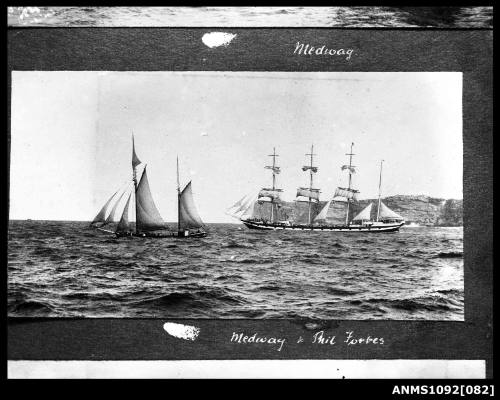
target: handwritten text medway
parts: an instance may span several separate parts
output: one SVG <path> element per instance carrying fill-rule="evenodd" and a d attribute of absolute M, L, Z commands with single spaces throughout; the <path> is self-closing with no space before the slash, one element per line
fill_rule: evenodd
<path fill-rule="evenodd" d="M 329 48 L 325 45 L 319 46 L 313 46 L 307 43 L 297 42 L 293 54 L 300 55 L 310 56 L 314 55 L 319 56 L 344 56 L 345 60 L 349 61 L 354 52 L 354 49 L 347 49 L 341 48 L 337 49 Z"/>

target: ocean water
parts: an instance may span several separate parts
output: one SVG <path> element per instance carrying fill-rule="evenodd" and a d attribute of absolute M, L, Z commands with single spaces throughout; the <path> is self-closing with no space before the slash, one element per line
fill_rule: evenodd
<path fill-rule="evenodd" d="M 492 28 L 493 14 L 493 7 L 368 7 L 363 7 L 8 7 L 8 25 L 13 26 L 53 26 L 68 27 L 72 26 L 87 27 L 99 26 L 154 27 L 178 26 L 191 27 L 195 26 L 244 27 L 267 27 L 272 26 L 287 27 L 419 27 Z"/>
<path fill-rule="evenodd" d="M 121 238 L 88 228 L 86 222 L 32 221 L 10 221 L 9 226 L 8 257 L 8 316 L 58 317 L 259 318 L 375 319 L 464 320 L 463 228 L 403 227 L 399 233 L 381 234 L 348 234 L 320 232 L 275 232 L 255 231 L 236 224 L 208 224 L 209 235 L 202 239 L 171 239 Z"/>

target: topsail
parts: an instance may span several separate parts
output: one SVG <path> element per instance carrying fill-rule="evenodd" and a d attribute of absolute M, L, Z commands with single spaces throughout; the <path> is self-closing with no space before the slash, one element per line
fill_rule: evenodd
<path fill-rule="evenodd" d="M 343 197 L 350 200 L 354 200 L 356 201 L 358 200 L 357 196 L 359 192 L 357 190 L 339 187 L 335 190 L 334 197 Z"/>
<path fill-rule="evenodd" d="M 264 198 L 268 198 L 272 200 L 273 201 L 279 200 L 280 198 L 280 194 L 281 190 L 277 189 L 269 189 L 263 188 L 265 189 L 261 189 L 258 195 L 259 200 L 260 199 L 264 197 Z"/>
<path fill-rule="evenodd" d="M 132 166 L 134 170 L 141 162 L 139 158 L 137 156 L 135 150 L 134 138 L 132 135 L 132 142 L 133 146 L 132 155 Z"/>
<path fill-rule="evenodd" d="M 319 196 L 320 192 L 319 189 L 299 188 L 298 187 L 296 196 L 299 197 L 299 196 L 306 197 L 319 201 Z"/>

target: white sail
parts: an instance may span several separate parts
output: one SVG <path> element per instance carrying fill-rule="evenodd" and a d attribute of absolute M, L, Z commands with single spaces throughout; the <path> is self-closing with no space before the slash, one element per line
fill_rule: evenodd
<path fill-rule="evenodd" d="M 137 186 L 135 195 L 136 225 L 138 231 L 150 231 L 160 229 L 167 229 L 167 228 L 153 200 L 147 176 L 146 169 L 145 169 Z"/>
<path fill-rule="evenodd" d="M 380 206 L 379 219 L 389 219 L 404 220 L 404 218 L 400 215 L 390 209 L 382 202 L 380 202 Z"/>
<path fill-rule="evenodd" d="M 253 208 L 257 200 L 257 196 L 253 195 L 248 198 L 237 212 L 235 215 L 239 218 L 250 217 L 253 212 Z"/>
<path fill-rule="evenodd" d="M 314 219 L 314 222 L 325 221 L 331 204 L 333 200 L 329 200 L 322 209 Z"/>
<path fill-rule="evenodd" d="M 226 214 L 230 215 L 234 215 L 240 211 L 242 207 L 244 207 L 246 202 L 250 196 L 251 195 L 247 194 L 226 210 Z"/>
<path fill-rule="evenodd" d="M 319 189 L 299 188 L 298 187 L 296 196 L 298 197 L 303 196 L 301 197 L 305 197 L 319 201 Z"/>
<path fill-rule="evenodd" d="M 241 211 L 236 214 L 236 217 L 240 219 L 245 219 L 252 218 L 254 215 L 254 208 L 257 201 L 257 196 L 253 196 L 248 199 L 248 200 L 245 205 L 245 207 L 241 209 Z"/>
<path fill-rule="evenodd" d="M 194 229 L 203 227 L 204 225 L 198 213 L 196 206 L 195 207 L 191 186 L 191 182 L 189 182 L 180 194 L 179 205 L 179 231 L 192 228 Z"/>
<path fill-rule="evenodd" d="M 119 193 L 123 191 L 128 187 L 129 183 L 130 182 L 126 182 L 123 186 L 118 189 L 107 201 L 101 209 L 94 219 L 91 224 L 97 223 L 98 222 L 107 223 L 107 219 L 108 219 L 112 209 L 113 202 L 116 201 L 120 201 L 118 200 L 123 194 L 123 192 L 120 196 Z"/>
<path fill-rule="evenodd" d="M 259 191 L 258 197 L 259 199 L 265 197 L 265 198 L 269 198 L 271 200 L 279 200 L 280 198 L 280 194 L 281 190 L 273 189 L 266 189 L 264 188 Z"/>
<path fill-rule="evenodd" d="M 129 217 L 130 209 L 130 201 L 132 197 L 133 193 L 132 190 L 128 195 L 127 200 L 124 207 L 121 218 L 118 224 L 116 231 L 119 232 L 128 232 L 132 231 L 132 227 L 131 226 Z"/>
<path fill-rule="evenodd" d="M 247 217 L 250 217 L 253 212 L 253 207 L 259 196 L 248 194 L 241 199 L 228 209 L 225 213 L 235 218 L 239 219 Z"/>
<path fill-rule="evenodd" d="M 359 193 L 357 190 L 351 189 L 342 188 L 338 187 L 335 191 L 334 197 L 344 197 L 344 198 L 357 201 L 358 200 L 357 196 Z"/>
<path fill-rule="evenodd" d="M 120 220 L 121 214 L 118 210 L 120 205 L 125 206 L 125 204 L 123 204 L 122 199 L 126 198 L 129 193 L 130 193 L 131 187 L 130 185 L 117 199 L 111 211 L 106 219 L 106 224 L 114 222 L 119 222 Z"/>
<path fill-rule="evenodd" d="M 371 212 L 373 204 L 371 203 L 367 206 L 359 213 L 353 218 L 353 221 L 371 220 Z"/>

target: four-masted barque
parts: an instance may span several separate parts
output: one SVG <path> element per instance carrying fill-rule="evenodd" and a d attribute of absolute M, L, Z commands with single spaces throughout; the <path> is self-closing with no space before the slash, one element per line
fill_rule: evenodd
<path fill-rule="evenodd" d="M 352 207 L 358 200 L 359 191 L 352 187 L 352 176 L 355 172 L 356 167 L 352 164 L 354 143 L 352 143 L 350 152 L 346 154 L 349 158 L 349 164 L 343 165 L 340 170 L 348 172 L 348 182 L 347 187 L 338 187 L 329 201 L 320 203 L 320 189 L 314 187 L 314 176 L 318 171 L 318 167 L 314 165 L 314 146 L 311 147 L 311 152 L 306 154 L 309 160 L 308 165 L 303 166 L 302 170 L 309 173 L 309 185 L 297 189 L 294 211 L 286 210 L 281 199 L 282 189 L 276 188 L 276 175 L 280 173 L 280 167 L 276 165 L 276 150 L 271 155 L 273 164 L 265 167 L 272 171 L 272 188 L 262 188 L 257 195 L 244 197 L 227 210 L 228 214 L 238 219 L 251 229 L 268 230 L 315 231 L 340 232 L 396 232 L 405 224 L 404 218 L 387 207 L 381 200 L 382 161 L 380 165 L 379 192 L 376 215 L 372 217 L 373 203 L 369 204 L 351 219 Z M 294 215 L 290 219 L 290 213 Z"/>
<path fill-rule="evenodd" d="M 159 238 L 174 237 L 182 238 L 191 237 L 202 237 L 206 235 L 205 226 L 198 213 L 194 203 L 191 185 L 191 180 L 181 191 L 179 179 L 179 167 L 177 158 L 177 201 L 178 214 L 177 229 L 172 229 L 163 220 L 153 200 L 147 176 L 146 165 L 136 156 L 134 141 L 132 136 L 132 179 L 114 193 L 104 205 L 90 225 L 104 232 L 113 233 L 118 237 L 131 236 Z"/>

